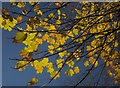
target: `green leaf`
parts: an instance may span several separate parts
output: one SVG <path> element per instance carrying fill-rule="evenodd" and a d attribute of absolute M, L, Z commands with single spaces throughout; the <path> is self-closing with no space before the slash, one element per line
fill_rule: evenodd
<path fill-rule="evenodd" d="M 16 43 L 20 43 L 25 40 L 26 40 L 27 36 L 27 34 L 23 32 L 17 32 L 15 37 L 13 38 L 14 40 L 12 41 Z"/>

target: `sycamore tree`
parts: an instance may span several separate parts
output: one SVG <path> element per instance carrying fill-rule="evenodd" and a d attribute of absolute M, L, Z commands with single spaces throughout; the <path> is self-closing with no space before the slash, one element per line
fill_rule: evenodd
<path fill-rule="evenodd" d="M 85 72 L 81 79 L 78 79 L 78 81 L 75 85 L 75 87 L 81 83 L 87 78 L 89 74 L 100 66 L 103 66 L 103 69 L 101 69 L 100 74 L 102 73 L 104 68 L 107 68 L 106 72 L 110 77 L 114 79 L 115 83 L 120 83 L 120 17 L 119 19 L 120 13 L 120 2 L 108 2 L 104 3 L 100 2 L 45 2 L 47 3 L 39 2 L 35 2 L 29 1 L 31 2 L 11 2 L 10 6 L 2 9 L 2 14 L 0 17 L 0 27 L 5 30 L 9 31 L 16 31 L 16 33 L 12 39 L 11 43 L 12 42 L 16 44 L 24 44 L 24 47 L 18 53 L 22 58 L 11 59 L 17 61 L 16 66 L 15 64 L 15 69 L 21 71 L 25 70 L 28 65 L 33 67 L 37 75 L 42 75 L 43 70 L 46 69 L 52 79 L 48 83 L 52 81 L 61 77 L 61 72 L 67 75 L 72 76 L 81 73 L 81 63 L 85 67 L 84 72 Z M 35 84 L 39 82 L 39 78 L 35 78 L 33 77 L 31 81 L 27 83 L 29 86 Z M 18 11 L 12 9 L 14 8 L 20 9 Z M 47 48 L 42 49 L 43 45 Z M 99 62 L 103 60 L 103 63 Z M 29 6 L 31 8 L 26 8 Z"/>

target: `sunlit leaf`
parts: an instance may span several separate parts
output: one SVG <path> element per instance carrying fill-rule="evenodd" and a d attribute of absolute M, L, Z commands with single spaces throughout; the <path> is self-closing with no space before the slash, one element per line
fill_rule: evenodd
<path fill-rule="evenodd" d="M 17 18 L 17 20 L 19 23 L 22 19 L 22 16 L 20 14 Z"/>
<path fill-rule="evenodd" d="M 74 71 L 71 69 L 68 70 L 64 73 L 69 76 L 73 76 L 74 75 Z"/>
<path fill-rule="evenodd" d="M 74 69 L 74 71 L 77 75 L 78 74 L 80 70 L 78 66 L 77 65 Z"/>

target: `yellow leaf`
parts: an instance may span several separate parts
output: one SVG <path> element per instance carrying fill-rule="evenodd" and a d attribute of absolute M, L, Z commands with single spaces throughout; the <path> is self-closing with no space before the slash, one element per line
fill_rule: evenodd
<path fill-rule="evenodd" d="M 39 10 L 38 9 L 37 14 L 41 16 L 43 14 L 41 10 Z"/>
<path fill-rule="evenodd" d="M 74 37 L 73 32 L 71 30 L 68 34 L 68 36 L 73 37 Z"/>
<path fill-rule="evenodd" d="M 93 64 L 94 64 L 95 60 L 93 57 L 90 57 L 89 60 L 90 63 Z"/>
<path fill-rule="evenodd" d="M 55 5 L 59 7 L 61 6 L 60 2 L 56 2 Z"/>
<path fill-rule="evenodd" d="M 74 71 L 77 75 L 78 74 L 80 70 L 78 66 L 77 65 L 74 69 Z"/>
<path fill-rule="evenodd" d="M 89 61 L 85 61 L 84 64 L 85 67 L 88 67 L 89 65 Z"/>
<path fill-rule="evenodd" d="M 93 54 L 93 52 L 89 52 L 88 55 L 88 56 L 92 56 Z"/>
<path fill-rule="evenodd" d="M 66 14 L 62 14 L 62 15 L 65 19 L 67 17 Z"/>
<path fill-rule="evenodd" d="M 54 52 L 54 46 L 53 45 L 49 45 L 48 48 L 48 52 L 51 54 L 55 53 Z"/>
<path fill-rule="evenodd" d="M 69 76 L 73 76 L 74 72 L 72 69 L 70 69 L 66 71 L 65 74 Z"/>
<path fill-rule="evenodd" d="M 46 67 L 47 67 L 47 72 L 51 73 L 54 72 L 53 63 L 51 62 L 49 62 Z"/>
<path fill-rule="evenodd" d="M 119 44 L 117 40 L 115 40 L 114 47 L 118 47 Z"/>
<path fill-rule="evenodd" d="M 48 38 L 47 42 L 50 44 L 54 44 L 55 42 L 56 41 L 52 38 Z"/>
<path fill-rule="evenodd" d="M 92 65 L 95 63 L 95 67 L 98 66 L 98 61 L 96 61 L 96 59 L 92 57 L 89 58 L 89 61 Z M 96 62 L 95 62 L 96 61 Z"/>
<path fill-rule="evenodd" d="M 118 23 L 119 22 L 113 22 L 112 26 L 114 27 L 112 28 L 116 28 Z"/>
<path fill-rule="evenodd" d="M 49 68 L 48 67 L 47 72 L 51 73 L 54 72 L 54 68 Z"/>
<path fill-rule="evenodd" d="M 93 50 L 92 49 L 92 47 L 90 46 L 86 46 L 87 51 Z"/>
<path fill-rule="evenodd" d="M 60 68 L 62 67 L 64 59 L 60 59 L 56 60 L 57 67 Z"/>
<path fill-rule="evenodd" d="M 74 67 L 74 61 L 70 60 L 66 62 L 67 65 L 72 68 Z"/>
<path fill-rule="evenodd" d="M 50 35 L 46 34 L 41 38 L 45 41 L 50 37 L 48 36 Z"/>
<path fill-rule="evenodd" d="M 54 80 L 55 79 L 60 77 L 60 73 L 57 72 L 59 71 L 54 71 L 50 73 L 50 75 L 53 79 L 54 76 Z"/>
<path fill-rule="evenodd" d="M 107 70 L 107 72 L 111 78 L 113 75 L 113 73 L 109 70 Z"/>
<path fill-rule="evenodd" d="M 15 67 L 20 71 L 23 71 L 21 70 L 25 69 L 29 62 L 27 61 L 19 61 L 17 62 Z"/>
<path fill-rule="evenodd" d="M 49 59 L 47 58 L 42 58 L 44 59 L 40 62 L 42 62 L 42 66 L 47 66 L 49 61 Z"/>
<path fill-rule="evenodd" d="M 36 40 L 35 40 L 37 44 L 42 44 L 42 39 L 36 38 Z"/>
<path fill-rule="evenodd" d="M 54 25 L 50 25 L 48 30 L 52 31 L 56 30 L 55 26 Z"/>
<path fill-rule="evenodd" d="M 34 41 L 30 41 L 32 42 L 28 42 L 29 44 L 27 48 L 28 53 L 29 52 L 32 52 L 37 51 L 38 47 L 38 44 Z"/>
<path fill-rule="evenodd" d="M 27 24 L 26 23 L 27 27 L 26 30 L 31 31 L 32 29 L 32 27 L 31 27 Z"/>
<path fill-rule="evenodd" d="M 36 12 L 39 10 L 39 6 L 35 6 L 34 9 L 35 13 Z"/>
<path fill-rule="evenodd" d="M 53 18 L 54 16 L 54 14 L 52 13 L 48 15 L 49 18 Z"/>
<path fill-rule="evenodd" d="M 49 45 L 48 48 L 48 49 L 53 50 L 54 48 L 54 46 L 53 45 Z"/>
<path fill-rule="evenodd" d="M 51 62 L 49 62 L 46 67 L 48 68 L 52 68 L 53 67 L 53 63 Z"/>
<path fill-rule="evenodd" d="M 27 4 L 24 2 L 18 2 L 17 7 L 22 8 Z"/>
<path fill-rule="evenodd" d="M 38 33 L 38 37 L 41 37 L 42 36 L 41 33 Z"/>
<path fill-rule="evenodd" d="M 39 78 L 32 78 L 30 82 L 27 83 L 28 86 L 31 86 L 37 84 L 39 80 L 37 79 Z"/>
<path fill-rule="evenodd" d="M 75 9 L 78 14 L 82 13 L 79 11 L 81 10 Z"/>
<path fill-rule="evenodd" d="M 78 35 L 78 31 L 79 33 L 78 29 L 73 29 L 73 33 L 76 35 Z"/>
<path fill-rule="evenodd" d="M 0 14 L 0 26 L 2 29 L 2 24 L 4 21 L 2 16 Z"/>
<path fill-rule="evenodd" d="M 95 66 L 96 68 L 98 65 L 98 61 L 96 61 Z"/>
<path fill-rule="evenodd" d="M 58 18 L 58 20 L 56 20 L 56 24 L 59 25 L 61 24 L 61 22 Z"/>
<path fill-rule="evenodd" d="M 29 0 L 29 4 L 32 5 L 34 5 L 36 2 L 33 1 L 35 0 Z"/>
<path fill-rule="evenodd" d="M 57 10 L 59 16 L 61 13 L 61 11 L 59 10 Z"/>
<path fill-rule="evenodd" d="M 25 47 L 23 51 L 22 49 L 20 52 L 20 56 L 22 56 L 24 58 L 29 58 L 29 53 L 26 49 Z"/>
<path fill-rule="evenodd" d="M 111 12 L 110 14 L 110 19 L 114 18 L 113 17 L 113 14 Z"/>
<path fill-rule="evenodd" d="M 62 51 L 64 52 L 60 52 L 59 55 L 61 58 L 66 54 L 66 51 Z"/>
<path fill-rule="evenodd" d="M 38 66 L 36 69 L 36 73 L 39 74 L 43 72 L 43 67 L 41 66 L 42 67 Z"/>
<path fill-rule="evenodd" d="M 38 82 L 38 78 L 32 78 L 31 82 L 35 84 Z"/>

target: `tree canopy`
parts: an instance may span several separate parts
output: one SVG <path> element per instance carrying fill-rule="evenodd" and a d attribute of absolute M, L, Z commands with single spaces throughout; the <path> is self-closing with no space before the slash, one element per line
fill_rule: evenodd
<path fill-rule="evenodd" d="M 21 58 L 11 59 L 12 60 L 16 60 L 17 62 L 14 68 L 20 71 L 25 70 L 28 65 L 32 66 L 36 72 L 36 74 L 42 74 L 43 70 L 47 68 L 47 71 L 50 75 L 51 79 L 48 83 L 62 76 L 61 73 L 62 72 L 69 76 L 72 76 L 80 73 L 83 65 L 86 69 L 82 70 L 85 74 L 75 85 L 75 87 L 79 85 L 82 81 L 86 79 L 89 74 L 100 66 L 104 66 L 100 74 L 102 74 L 104 68 L 107 68 L 106 72 L 110 77 L 114 79 L 115 83 L 120 83 L 120 16 L 120 3 L 118 2 L 44 2 L 11 2 L 10 6 L 2 9 L 2 14 L 0 17 L 0 27 L 5 30 L 10 31 L 16 31 L 16 33 L 12 39 L 12 42 L 16 44 L 24 44 L 23 50 L 22 48 L 20 52 L 18 52 Z M 39 82 L 39 78 L 32 78 L 30 82 L 26 83 L 30 86 L 35 84 Z M 18 11 L 13 10 L 15 7 Z M 100 76 L 99 77 L 97 83 L 99 82 Z M 44 45 L 45 48 L 41 50 Z"/>

